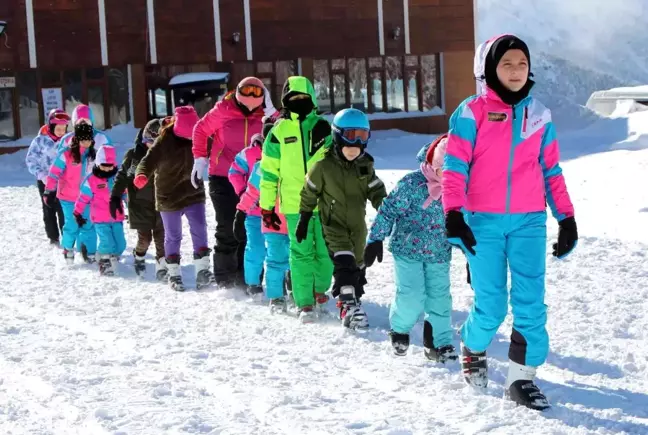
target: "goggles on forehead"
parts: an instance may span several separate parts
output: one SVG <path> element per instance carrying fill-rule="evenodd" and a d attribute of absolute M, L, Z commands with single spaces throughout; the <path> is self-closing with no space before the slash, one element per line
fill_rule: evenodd
<path fill-rule="evenodd" d="M 55 120 L 59 120 L 69 122 L 71 118 L 70 117 L 67 113 L 63 112 L 56 112 L 58 113 L 54 113 L 50 118 L 50 120 L 55 119 Z"/>
<path fill-rule="evenodd" d="M 243 85 L 238 88 L 238 92 L 243 96 L 250 97 L 254 97 L 258 98 L 262 97 L 264 93 L 264 89 L 258 86 L 254 85 Z"/>
<path fill-rule="evenodd" d="M 366 129 L 356 128 L 349 128 L 347 129 L 340 129 L 339 132 L 340 136 L 348 143 L 354 143 L 359 142 L 365 145 L 368 141 L 370 136 L 370 131 Z"/>

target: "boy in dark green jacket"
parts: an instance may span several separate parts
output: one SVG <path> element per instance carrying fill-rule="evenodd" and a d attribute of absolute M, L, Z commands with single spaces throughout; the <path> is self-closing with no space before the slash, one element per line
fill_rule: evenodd
<path fill-rule="evenodd" d="M 299 243 L 304 239 L 314 210 L 318 207 L 323 228 L 323 232 L 327 247 L 334 264 L 334 274 L 333 297 L 339 297 L 340 316 L 344 326 L 352 329 L 368 327 L 368 323 L 366 315 L 360 305 L 360 298 L 364 291 L 363 287 L 366 283 L 363 257 L 367 235 L 367 229 L 365 220 L 367 200 L 371 201 L 374 208 L 378 209 L 387 194 L 383 183 L 375 174 L 372 157 L 364 151 L 369 138 L 370 128 L 369 121 L 364 113 L 356 109 L 346 109 L 339 112 L 333 120 L 333 146 L 322 160 L 313 165 L 306 178 L 306 182 L 301 192 L 300 219 L 296 231 L 296 238 Z"/>

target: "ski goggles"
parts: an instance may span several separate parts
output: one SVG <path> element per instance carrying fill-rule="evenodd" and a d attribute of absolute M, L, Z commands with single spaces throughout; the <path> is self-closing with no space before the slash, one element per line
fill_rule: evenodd
<path fill-rule="evenodd" d="M 368 141 L 370 136 L 370 131 L 366 129 L 356 128 L 349 128 L 347 129 L 340 129 L 339 134 L 346 142 L 351 143 L 355 143 L 359 142 L 365 145 Z"/>
<path fill-rule="evenodd" d="M 49 123 L 51 123 L 61 125 L 69 123 L 71 119 L 69 115 L 67 113 L 63 112 L 58 112 L 51 114 L 49 117 Z"/>
<path fill-rule="evenodd" d="M 254 85 L 243 85 L 238 88 L 238 93 L 243 96 L 261 98 L 264 94 L 264 89 L 258 86 Z"/>

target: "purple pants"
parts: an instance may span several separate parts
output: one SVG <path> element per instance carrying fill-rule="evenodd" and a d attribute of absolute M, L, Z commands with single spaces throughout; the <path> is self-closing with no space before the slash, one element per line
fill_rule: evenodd
<path fill-rule="evenodd" d="M 208 241 L 205 208 L 205 203 L 196 203 L 181 210 L 170 212 L 160 212 L 163 222 L 165 234 L 164 241 L 165 254 L 167 257 L 176 255 L 180 255 L 180 250 L 182 238 L 182 215 L 186 216 L 189 224 L 194 254 L 208 247 Z"/>

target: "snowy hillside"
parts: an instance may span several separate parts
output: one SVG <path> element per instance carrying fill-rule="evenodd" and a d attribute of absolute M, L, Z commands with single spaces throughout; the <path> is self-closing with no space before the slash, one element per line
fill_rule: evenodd
<path fill-rule="evenodd" d="M 565 262 L 548 259 L 547 296 L 551 350 L 548 362 L 539 372 L 539 383 L 555 407 L 542 415 L 502 400 L 511 318 L 503 325 L 489 352 L 491 384 L 486 395 L 477 395 L 465 387 L 458 364 L 443 366 L 427 362 L 423 355 L 420 323 L 413 332 L 411 354 L 404 358 L 392 357 L 387 334 L 389 305 L 394 291 L 391 256 L 369 270 L 365 304 L 372 326 L 366 334 L 345 333 L 332 317 L 314 325 L 300 325 L 293 317 L 269 315 L 268 307 L 254 304 L 235 291 L 217 290 L 176 294 L 152 280 L 138 281 L 131 270 L 134 236 L 129 232 L 129 247 L 116 277 L 99 279 L 96 268 L 80 264 L 66 270 L 60 251 L 48 247 L 43 233 L 38 194 L 23 166 L 24 152 L 0 158 L 1 243 L 0 340 L 0 434 L 92 434 L 321 434 L 414 435 L 425 434 L 648 434 L 648 310 L 648 191 L 639 187 L 648 185 L 648 127 L 642 112 L 615 120 L 601 120 L 590 130 L 562 138 L 569 159 L 563 166 L 575 205 L 581 237 L 577 251 Z M 416 167 L 413 154 L 429 138 L 392 131 L 375 133 L 371 146 L 381 176 L 390 188 L 409 169 Z M 472 298 L 461 257 L 455 253 L 452 270 L 453 324 L 457 327 L 465 320 Z M 188 286 L 192 286 L 192 265 L 182 267 Z M 558 226 L 550 220 L 548 246 L 553 242 Z M 183 242 L 183 255 L 190 257 L 188 236 Z M 214 229 L 214 217 L 209 206 L 210 234 Z"/>
<path fill-rule="evenodd" d="M 608 0 L 575 1 L 571 0 L 478 0 L 478 38 L 480 42 L 498 33 L 509 32 L 517 34 L 527 41 L 532 52 L 532 68 L 538 85 L 533 93 L 552 108 L 558 126 L 563 129 L 584 126 L 594 118 L 590 116 L 578 116 L 585 114 L 578 105 L 584 105 L 592 92 L 613 87 L 646 84 L 648 80 L 648 37 L 645 30 L 648 4 L 645 0 L 622 0 L 613 2 Z"/>

